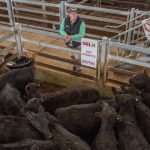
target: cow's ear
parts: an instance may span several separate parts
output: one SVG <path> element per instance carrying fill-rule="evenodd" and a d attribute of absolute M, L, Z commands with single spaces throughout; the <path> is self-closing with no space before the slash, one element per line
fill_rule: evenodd
<path fill-rule="evenodd" d="M 39 150 L 39 148 L 35 143 L 31 148 L 31 150 Z"/>
<path fill-rule="evenodd" d="M 118 122 L 122 122 L 122 116 L 120 115 L 116 115 L 116 119 Z"/>
<path fill-rule="evenodd" d="M 144 68 L 144 74 L 148 76 L 148 74 L 146 70 Z"/>

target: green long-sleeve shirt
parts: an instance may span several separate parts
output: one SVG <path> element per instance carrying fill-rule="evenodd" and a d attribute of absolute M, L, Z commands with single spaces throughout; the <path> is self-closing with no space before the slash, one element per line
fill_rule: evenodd
<path fill-rule="evenodd" d="M 79 33 L 77 34 L 71 35 L 71 40 L 79 40 L 84 37 L 85 33 L 85 24 L 82 20 L 82 22 L 80 26 Z M 61 23 L 59 31 L 62 36 L 65 37 L 66 37 L 67 34 L 64 29 L 64 25 L 65 19 L 63 19 L 63 21 Z"/>

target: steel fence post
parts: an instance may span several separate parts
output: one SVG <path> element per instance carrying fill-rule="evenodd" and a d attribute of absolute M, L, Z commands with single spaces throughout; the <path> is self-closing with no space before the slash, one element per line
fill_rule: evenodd
<path fill-rule="evenodd" d="M 107 39 L 106 44 L 105 57 L 104 70 L 103 83 L 104 85 L 106 83 L 108 74 L 108 69 L 109 57 L 110 49 L 110 45 L 111 39 Z"/>
<path fill-rule="evenodd" d="M 132 36 L 133 31 L 129 31 L 127 37 L 127 44 L 129 44 L 131 42 Z M 128 20 L 131 20 L 135 18 L 135 8 L 132 8 L 130 14 L 130 19 Z M 134 27 L 134 20 L 132 21 L 130 21 L 128 28 L 128 30 Z"/>
<path fill-rule="evenodd" d="M 24 56 L 23 46 L 22 42 L 21 31 L 21 25 L 18 23 L 15 24 L 16 34 L 16 41 L 17 45 L 18 57 L 19 58 L 22 56 Z"/>
<path fill-rule="evenodd" d="M 100 70 L 102 78 L 102 83 L 105 83 L 104 78 L 105 80 L 104 74 L 105 76 L 104 72 L 105 73 L 106 62 L 108 55 L 107 56 L 108 48 L 107 43 L 108 45 L 107 41 L 108 43 L 108 38 L 107 37 L 103 37 L 102 40 L 101 54 L 100 59 L 101 63 L 100 64 Z"/>
<path fill-rule="evenodd" d="M 97 63 L 96 76 L 97 82 L 100 83 L 100 79 L 101 75 L 100 76 L 101 71 L 100 70 L 100 63 L 101 57 L 100 53 L 101 55 L 100 50 L 100 41 L 98 41 L 97 52 Z"/>
<path fill-rule="evenodd" d="M 10 22 L 10 24 L 14 29 L 15 27 L 15 21 L 13 11 L 12 0 L 6 0 L 7 4 L 8 13 Z"/>
<path fill-rule="evenodd" d="M 62 1 L 61 0 L 59 9 L 60 17 L 60 24 L 65 17 L 66 13 L 66 6 L 65 5 L 66 1 Z"/>

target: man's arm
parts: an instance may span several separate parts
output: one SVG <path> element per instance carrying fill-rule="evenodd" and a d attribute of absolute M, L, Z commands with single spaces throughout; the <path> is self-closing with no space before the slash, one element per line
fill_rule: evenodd
<path fill-rule="evenodd" d="M 65 19 L 63 19 L 60 25 L 60 27 L 59 31 L 61 35 L 61 36 L 66 37 L 67 35 L 67 34 L 64 30 L 64 25 Z"/>
<path fill-rule="evenodd" d="M 71 36 L 71 40 L 78 40 L 84 37 L 85 33 L 85 23 L 83 21 L 80 26 L 80 29 L 78 34 L 72 35 Z"/>

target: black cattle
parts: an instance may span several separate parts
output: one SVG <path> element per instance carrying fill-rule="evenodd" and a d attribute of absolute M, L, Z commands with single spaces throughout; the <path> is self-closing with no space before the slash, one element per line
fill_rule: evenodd
<path fill-rule="evenodd" d="M 150 83 L 150 78 L 146 72 L 139 74 L 132 77 L 129 81 L 130 83 L 134 85 L 134 86 L 140 90 L 144 89 L 146 92 L 150 92 L 150 85 L 149 87 Z"/>
<path fill-rule="evenodd" d="M 53 128 L 53 139 L 57 142 L 58 142 L 60 146 L 60 150 L 91 150 L 91 149 L 87 143 L 77 136 L 73 134 L 64 128 L 55 117 L 47 113 L 47 116 Z"/>
<path fill-rule="evenodd" d="M 2 90 L 7 83 L 11 84 L 12 86 L 16 88 L 22 92 L 24 92 L 24 89 L 25 87 L 28 83 L 33 81 L 35 69 L 34 68 L 34 64 L 30 67 L 21 68 L 10 70 L 10 71 L 6 73 L 1 75 L 0 78 L 0 90 Z"/>
<path fill-rule="evenodd" d="M 121 121 L 122 120 L 121 116 L 119 116 L 116 112 L 115 108 L 112 107 L 107 104 L 109 103 L 104 102 L 103 105 L 102 111 L 100 112 L 96 112 L 95 115 L 99 118 L 100 118 L 102 123 L 98 133 L 93 143 L 94 150 L 118 150 L 117 145 L 118 147 L 118 143 L 115 135 L 114 127 L 117 122 L 117 121 Z"/>
<path fill-rule="evenodd" d="M 44 106 L 45 110 L 51 113 L 52 113 L 58 108 L 66 107 L 69 106 L 77 104 L 84 104 L 89 103 L 96 102 L 99 96 L 99 94 L 97 90 L 93 88 L 81 87 L 77 87 L 75 88 L 67 88 L 57 91 L 58 92 L 48 94 L 44 94 L 42 97 L 43 100 L 42 105 Z"/>
<path fill-rule="evenodd" d="M 1 110 L 2 114 L 7 115 L 22 115 L 24 116 L 25 114 L 23 108 L 25 104 L 23 100 L 21 98 L 20 92 L 9 84 L 6 84 L 4 88 L 0 93 L 0 102 Z"/>
<path fill-rule="evenodd" d="M 150 148 L 149 144 L 148 143 L 140 129 L 137 124 L 135 117 L 135 113 L 134 102 L 136 97 L 134 95 L 128 94 L 121 94 L 116 97 L 117 101 L 119 101 L 120 109 L 119 114 L 122 116 L 123 120 L 119 126 L 117 126 L 116 131 L 117 129 L 117 133 L 119 144 L 119 148 L 122 150 L 149 150 Z"/>
<path fill-rule="evenodd" d="M 146 92 L 141 92 L 142 100 L 144 104 L 146 104 L 150 109 L 150 93 Z"/>
<path fill-rule="evenodd" d="M 65 150 L 69 149 L 76 150 L 82 149 L 83 150 L 90 150 L 90 148 L 87 143 L 82 140 L 78 137 L 66 130 L 59 122 L 55 117 L 46 112 L 42 111 L 42 116 L 40 118 L 42 117 L 42 120 L 48 120 L 49 122 L 49 126 L 53 127 L 52 128 L 53 138 L 56 142 L 58 142 L 60 146 L 59 149 L 60 150 Z M 36 126 L 36 115 L 34 120 L 34 115 L 31 114 L 31 119 L 27 116 L 33 125 L 37 127 L 37 129 L 41 131 L 41 130 L 37 124 Z M 39 109 L 41 106 L 42 105 L 39 105 Z M 39 118 L 38 116 L 37 121 Z M 33 104 L 32 102 L 31 104 Z M 39 102 L 38 104 L 40 104 Z M 47 123 L 46 124 L 47 126 Z M 45 125 L 44 126 L 45 128 Z"/>
<path fill-rule="evenodd" d="M 37 114 L 33 112 L 27 112 L 26 116 L 28 120 L 29 120 L 33 127 L 43 135 L 43 138 L 47 140 L 47 139 L 51 139 L 52 137 L 52 132 L 51 134 L 48 124 L 49 126 L 49 122 L 48 120 L 45 116 L 45 111 L 42 110 L 42 106 L 38 109 L 40 109 L 38 113 L 39 114 Z"/>
<path fill-rule="evenodd" d="M 46 141 L 41 140 L 27 139 L 28 140 L 24 140 L 17 142 L 6 144 L 0 144 L 0 150 L 60 150 L 57 148 L 59 148 L 58 144 L 56 142 L 49 140 L 44 140 Z"/>
<path fill-rule="evenodd" d="M 101 111 L 101 102 L 97 102 L 97 103 L 86 104 L 74 105 L 64 108 L 60 108 L 56 110 L 55 114 L 58 119 L 63 126 L 70 131 L 75 134 L 82 137 L 90 135 L 91 136 L 95 136 L 99 129 L 100 125 L 100 120 L 95 116 L 95 112 Z"/>
<path fill-rule="evenodd" d="M 146 92 L 142 91 L 144 90 L 139 90 L 135 87 L 134 86 L 132 87 L 127 88 L 123 86 L 120 88 L 127 94 L 128 93 L 136 96 L 140 95 L 142 98 L 142 102 L 148 106 L 149 108 L 150 106 L 150 93 Z"/>
<path fill-rule="evenodd" d="M 52 133 L 50 132 L 49 125 L 49 121 L 46 117 L 46 114 L 44 109 L 42 105 L 41 106 L 41 102 L 40 99 L 34 98 L 32 99 L 31 99 L 28 101 L 26 106 L 24 107 L 27 112 L 26 111 L 26 116 L 27 118 L 30 122 L 34 128 L 42 134 L 44 139 L 51 139 L 52 137 Z"/>
<path fill-rule="evenodd" d="M 42 138 L 42 137 L 37 130 L 36 130 L 32 127 L 30 123 L 26 118 L 22 118 L 17 116 L 0 116 L 0 142 L 1 144 L 19 141 L 26 139 L 37 139 L 41 140 Z"/>
<path fill-rule="evenodd" d="M 137 98 L 135 102 L 135 108 L 137 121 L 146 138 L 149 143 L 150 143 L 150 108 L 144 104 L 142 102 L 140 98 Z"/>
<path fill-rule="evenodd" d="M 137 95 L 141 95 L 142 91 L 138 90 L 135 86 L 129 86 L 128 88 L 124 86 L 121 86 L 121 90 L 123 91 L 123 94 L 131 94 L 137 96 Z"/>

